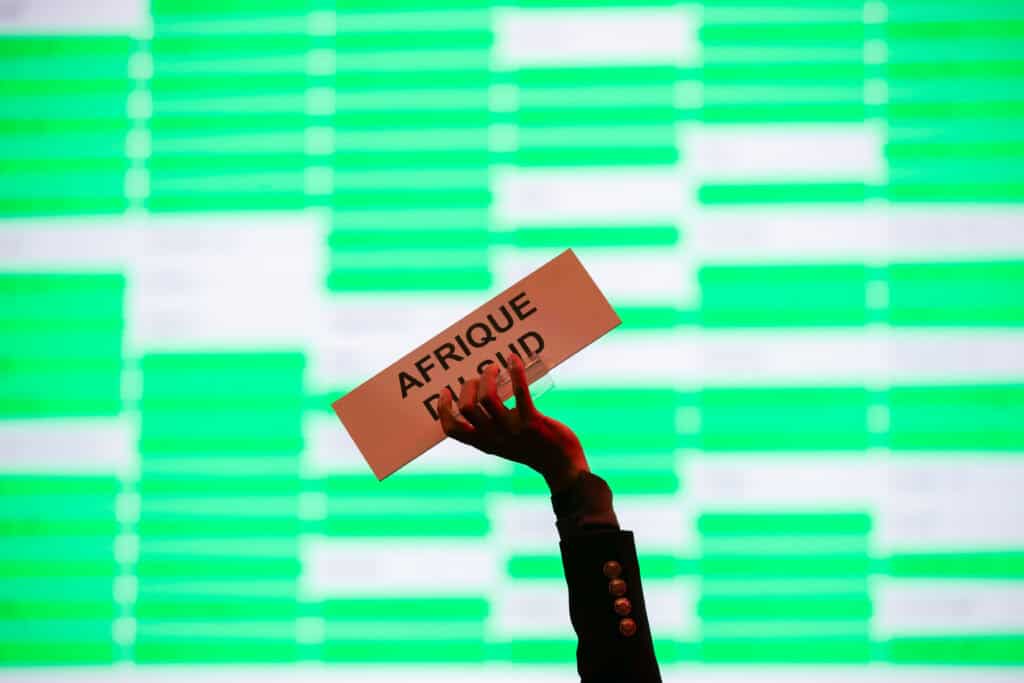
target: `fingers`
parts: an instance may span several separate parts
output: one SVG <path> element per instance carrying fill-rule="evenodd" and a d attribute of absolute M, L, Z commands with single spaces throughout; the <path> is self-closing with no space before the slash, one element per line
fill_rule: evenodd
<path fill-rule="evenodd" d="M 485 368 L 480 380 L 477 397 L 478 404 L 482 404 L 488 413 L 504 431 L 513 431 L 514 419 L 511 413 L 500 400 L 497 390 L 497 377 L 499 373 L 499 367 L 493 363 Z"/>
<path fill-rule="evenodd" d="M 473 426 L 477 434 L 477 438 L 491 436 L 494 431 L 494 424 L 491 418 L 477 401 L 480 379 L 475 377 L 466 381 L 463 385 L 459 400 L 459 409 L 462 414 Z"/>
<path fill-rule="evenodd" d="M 441 423 L 445 434 L 454 438 L 458 441 L 471 445 L 475 445 L 475 439 L 473 435 L 474 429 L 470 423 L 463 419 L 457 418 L 452 411 L 451 406 L 452 402 L 451 395 L 447 388 L 442 388 L 441 390 L 438 408 Z"/>
<path fill-rule="evenodd" d="M 529 390 L 529 385 L 526 376 L 524 364 L 518 354 L 512 353 L 510 357 L 509 370 L 511 375 L 516 401 L 516 407 L 520 416 L 524 418 L 530 416 L 535 415 L 537 411 L 533 403 Z"/>

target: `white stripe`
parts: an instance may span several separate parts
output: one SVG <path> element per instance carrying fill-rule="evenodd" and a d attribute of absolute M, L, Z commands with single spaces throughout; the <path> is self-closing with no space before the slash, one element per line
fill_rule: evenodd
<path fill-rule="evenodd" d="M 783 510 L 870 512 L 883 488 L 884 465 L 879 459 L 857 454 L 818 452 L 804 456 L 781 453 L 695 455 L 683 459 L 683 478 L 689 493 L 690 502 L 698 512 L 737 512 Z"/>
<path fill-rule="evenodd" d="M 1018 634 L 1024 630 L 1024 587 L 1011 582 L 911 580 L 890 579 L 879 584 L 872 596 L 875 613 L 872 623 L 872 636 L 881 639 L 905 635 L 917 636 L 984 633 Z"/>
<path fill-rule="evenodd" d="M 612 170 L 588 169 L 554 170 L 504 169 L 495 172 L 492 186 L 495 196 L 494 212 L 497 219 L 512 224 L 548 224 L 554 221 L 565 223 L 574 221 L 592 223 L 623 222 L 629 224 L 642 224 L 650 222 L 675 222 L 682 211 L 683 195 L 681 179 L 672 166 L 664 169 L 624 168 Z"/>
<path fill-rule="evenodd" d="M 87 34 L 128 33 L 137 30 L 149 21 L 148 4 L 138 0 L 94 0 L 84 3 L 79 0 L 33 0 L 29 2 L 6 2 L 0 15 L 0 32 L 5 33 L 47 34 L 52 33 Z"/>
<path fill-rule="evenodd" d="M 65 418 L 0 421 L 0 471 L 7 473 L 39 474 L 102 475 L 132 476 L 138 470 L 138 456 L 136 450 L 138 428 L 136 419 L 127 416 L 112 418 Z"/>
<path fill-rule="evenodd" d="M 698 179 L 707 182 L 759 181 L 764 182 L 799 181 L 881 181 L 884 177 L 885 165 L 882 147 L 883 135 L 877 127 L 864 124 L 762 125 L 694 125 L 682 127 L 680 146 L 687 166 Z"/>
<path fill-rule="evenodd" d="M 533 66 L 565 66 L 660 64 L 695 64 L 700 52 L 695 11 L 678 7 L 670 9 L 550 10 L 524 10 L 501 8 L 493 11 L 493 23 L 495 35 L 494 58 L 499 68 L 511 69 Z"/>
<path fill-rule="evenodd" d="M 480 539 L 458 541 L 430 538 L 418 542 L 395 539 L 354 540 L 308 536 L 303 539 L 300 551 L 303 569 L 302 588 L 311 600 L 337 596 L 354 596 L 390 592 L 405 594 L 425 594 L 478 595 L 492 592 L 499 575 L 504 571 L 491 547 Z"/>
<path fill-rule="evenodd" d="M 899 455 L 888 457 L 885 469 L 884 489 L 879 490 L 875 540 L 881 552 L 918 551 L 928 552 L 966 548 L 974 550 L 1018 548 L 1024 545 L 1024 500 L 1018 495 L 1024 485 L 1024 464 L 1018 456 L 923 453 L 915 456 Z"/>
<path fill-rule="evenodd" d="M 1024 210 L 997 207 L 903 206 L 872 206 L 856 205 L 838 208 L 750 206 L 738 207 L 702 207 L 692 223 L 687 223 L 686 241 L 704 263 L 808 263 L 825 262 L 886 264 L 890 262 L 950 261 L 1021 258 L 1024 254 Z"/>

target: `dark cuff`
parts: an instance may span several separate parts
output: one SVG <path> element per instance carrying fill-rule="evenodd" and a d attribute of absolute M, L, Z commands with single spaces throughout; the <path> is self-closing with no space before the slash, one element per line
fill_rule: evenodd
<path fill-rule="evenodd" d="M 618 530 L 620 527 L 612 505 L 612 492 L 606 482 L 599 476 L 588 471 L 581 471 L 576 480 L 566 489 L 552 495 L 551 499 L 560 539 L 594 530 Z"/>

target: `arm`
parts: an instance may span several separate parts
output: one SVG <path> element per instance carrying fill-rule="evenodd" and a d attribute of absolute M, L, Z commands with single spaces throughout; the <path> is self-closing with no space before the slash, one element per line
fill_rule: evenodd
<path fill-rule="evenodd" d="M 529 466 L 543 476 L 548 485 L 560 540 L 560 549 L 569 596 L 570 620 L 578 637 L 577 666 L 583 683 L 661 683 L 646 612 L 633 534 L 620 529 L 612 505 L 612 493 L 604 480 L 590 471 L 579 440 L 568 426 L 538 412 L 533 404 L 521 359 L 513 354 L 509 366 L 517 404 L 511 411 L 500 402 L 496 389 L 497 365 L 489 365 L 481 376 L 465 382 L 459 400 L 460 418 L 452 412 L 452 396 L 443 389 L 438 407 L 445 434 L 481 450 Z"/>
<path fill-rule="evenodd" d="M 577 660 L 578 670 L 584 683 L 611 681 L 661 682 L 660 674 L 655 656 L 642 587 L 639 565 L 632 532 L 620 530 L 612 505 L 612 493 L 604 479 L 585 470 L 570 487 L 552 495 L 552 503 L 557 519 L 563 567 L 568 586 L 570 618 L 578 637 Z"/>

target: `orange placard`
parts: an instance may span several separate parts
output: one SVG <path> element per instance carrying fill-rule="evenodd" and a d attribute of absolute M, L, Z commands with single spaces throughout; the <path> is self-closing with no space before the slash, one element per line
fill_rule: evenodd
<path fill-rule="evenodd" d="M 620 324 L 621 320 L 571 249 L 562 253 L 331 404 L 376 477 L 382 480 L 446 438 L 436 412 L 441 388 L 447 386 L 457 400 L 463 381 L 477 375 L 491 362 L 507 368 L 509 353 L 518 353 L 523 359 L 539 355 L 550 370 Z"/>

